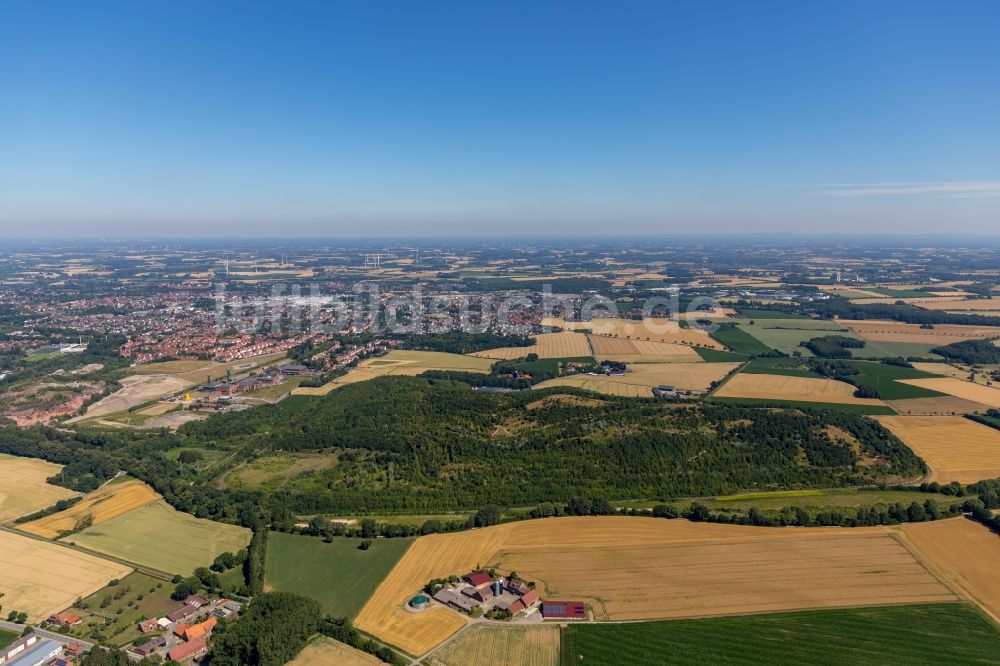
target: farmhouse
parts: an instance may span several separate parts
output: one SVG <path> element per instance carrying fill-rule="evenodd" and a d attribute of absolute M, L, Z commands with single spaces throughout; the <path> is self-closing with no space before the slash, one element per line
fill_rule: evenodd
<path fill-rule="evenodd" d="M 480 605 L 474 600 L 457 593 L 449 589 L 442 589 L 433 596 L 435 600 L 445 605 L 449 605 L 468 613 Z"/>
<path fill-rule="evenodd" d="M 492 584 L 493 580 L 489 573 L 482 571 L 474 571 L 464 576 L 463 580 L 474 587 L 479 588 L 488 587 Z"/>
<path fill-rule="evenodd" d="M 654 397 L 663 398 L 669 398 L 678 396 L 675 386 L 665 384 L 661 384 L 653 388 L 652 391 Z"/>
<path fill-rule="evenodd" d="M 188 658 L 195 657 L 206 651 L 207 647 L 205 638 L 197 638 L 197 639 L 181 644 L 168 651 L 167 655 L 169 659 L 176 661 L 183 661 Z"/>
<path fill-rule="evenodd" d="M 507 580 L 507 590 L 512 593 L 522 596 L 527 593 L 530 589 L 527 583 L 519 579 L 512 579 Z"/>
<path fill-rule="evenodd" d="M 462 589 L 461 593 L 466 596 L 480 602 L 486 602 L 493 598 L 494 595 L 492 589 L 488 586 L 481 588 L 466 588 Z"/>
<path fill-rule="evenodd" d="M 153 618 L 142 621 L 139 623 L 138 628 L 140 632 L 145 633 L 149 633 L 155 631 L 160 628 L 157 619 Z"/>
<path fill-rule="evenodd" d="M 203 639 L 210 635 L 217 623 L 216 617 L 211 617 L 200 623 L 186 627 L 182 635 L 186 641 L 192 641 L 198 639 Z"/>
<path fill-rule="evenodd" d="M 586 611 L 584 603 L 579 601 L 542 601 L 542 614 L 545 619 L 550 619 L 554 618 L 563 619 L 585 619 L 586 615 Z"/>
<path fill-rule="evenodd" d="M 132 648 L 132 651 L 143 657 L 149 656 L 155 653 L 160 649 L 166 646 L 166 640 L 163 638 L 158 636 L 143 644 Z"/>
<path fill-rule="evenodd" d="M 58 613 L 50 616 L 47 620 L 48 624 L 60 626 L 73 626 L 81 622 L 81 618 L 79 615 L 68 613 Z"/>
<path fill-rule="evenodd" d="M 180 622 L 184 620 L 197 612 L 200 607 L 200 605 L 185 603 L 182 607 L 170 613 L 165 617 L 172 623 Z"/>

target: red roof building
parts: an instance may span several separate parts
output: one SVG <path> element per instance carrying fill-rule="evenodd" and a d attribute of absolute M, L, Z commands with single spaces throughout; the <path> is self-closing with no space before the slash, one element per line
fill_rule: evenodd
<path fill-rule="evenodd" d="M 525 607 L 529 607 L 539 599 L 539 594 L 536 589 L 532 589 L 522 595 L 521 599 L 525 606 Z"/>
<path fill-rule="evenodd" d="M 579 619 L 585 619 L 586 615 L 585 603 L 578 601 L 542 601 L 542 613 L 544 618 Z"/>
<path fill-rule="evenodd" d="M 197 639 L 181 644 L 168 651 L 167 655 L 169 659 L 176 661 L 181 661 L 197 655 L 203 652 L 207 649 L 206 640 L 203 638 L 197 638 Z"/>
<path fill-rule="evenodd" d="M 471 585 L 478 588 L 485 586 L 489 586 L 492 582 L 492 577 L 487 572 L 479 571 L 468 573 L 464 578 L 464 580 Z"/>

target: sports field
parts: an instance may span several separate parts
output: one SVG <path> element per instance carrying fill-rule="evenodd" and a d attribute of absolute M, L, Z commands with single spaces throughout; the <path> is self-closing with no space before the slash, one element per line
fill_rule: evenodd
<path fill-rule="evenodd" d="M 729 379 L 713 396 L 721 398 L 736 398 L 765 399 L 777 401 L 798 401 L 879 406 L 885 405 L 881 400 L 854 397 L 855 387 L 849 384 L 832 379 L 751 373 L 740 373 Z"/>
<path fill-rule="evenodd" d="M 456 639 L 426 661 L 429 666 L 560 666 L 560 628 L 554 625 L 524 626 L 478 624 L 468 628 Z"/>
<path fill-rule="evenodd" d="M 80 494 L 65 488 L 47 483 L 46 479 L 58 475 L 63 466 L 40 460 L 14 456 L 0 453 L 0 523 L 49 507 L 58 501 L 79 495 Z"/>
<path fill-rule="evenodd" d="M 899 528 L 908 545 L 925 565 L 985 611 L 995 622 L 1000 623 L 1000 578 L 997 574 L 996 565 L 1000 558 L 1000 537 L 982 525 L 961 516 L 953 519 L 922 523 L 905 524 Z"/>
<path fill-rule="evenodd" d="M 133 510 L 66 538 L 67 542 L 74 543 L 94 551 L 103 553 L 166 573 L 190 575 L 196 567 L 209 566 L 220 553 L 237 552 L 248 545 L 251 532 L 244 528 L 198 518 L 175 510 L 163 500 Z"/>
<path fill-rule="evenodd" d="M 569 666 L 584 664 L 591 666 L 639 666 L 737 664 L 768 666 L 775 664 L 870 665 L 899 664 L 992 663 L 1000 650 L 1000 632 L 978 612 L 967 604 L 930 604 L 920 605 L 828 610 L 734 617 L 621 624 L 571 624 L 562 631 L 562 665 Z"/>
<path fill-rule="evenodd" d="M 93 524 L 97 525 L 137 508 L 162 500 L 161 496 L 146 484 L 136 479 L 131 479 L 120 483 L 110 483 L 87 495 L 79 502 L 67 510 L 21 525 L 20 529 L 48 538 L 57 538 L 60 532 L 73 530 L 79 521 L 90 515 Z"/>
<path fill-rule="evenodd" d="M 900 380 L 903 383 L 943 393 L 967 400 L 983 404 L 995 408 L 1000 408 L 1000 389 L 989 387 L 955 378 L 947 377 L 933 378 Z"/>
<path fill-rule="evenodd" d="M 590 335 L 589 339 L 595 356 L 599 361 L 614 360 L 630 363 L 675 362 L 700 362 L 702 358 L 693 347 L 687 345 L 612 337 L 607 336 Z"/>
<path fill-rule="evenodd" d="M 1000 477 L 1000 431 L 959 416 L 885 416 L 876 418 L 926 462 L 931 471 L 928 481 L 947 483 L 954 481 L 965 484 Z"/>
<path fill-rule="evenodd" d="M 488 373 L 493 362 L 489 359 L 451 353 L 402 350 L 394 350 L 383 356 L 366 359 L 345 374 L 320 387 L 297 387 L 291 390 L 292 395 L 325 395 L 334 390 L 343 386 L 388 375 L 416 376 L 428 370 L 453 370 L 465 372 L 475 372 Z"/>
<path fill-rule="evenodd" d="M 0 530 L 0 590 L 4 615 L 11 611 L 27 612 L 30 622 L 37 622 L 68 607 L 79 597 L 85 597 L 103 587 L 113 578 L 123 578 L 133 571 L 130 567 L 106 560 L 49 542 Z"/>
<path fill-rule="evenodd" d="M 312 598 L 321 603 L 324 613 L 338 617 L 355 617 L 376 588 L 412 544 L 413 539 L 376 539 L 368 550 L 357 549 L 361 539 L 339 538 L 328 544 L 319 538 L 275 532 L 269 534 L 266 568 L 266 587 L 277 591 L 297 593 Z"/>
<path fill-rule="evenodd" d="M 630 365 L 625 375 L 615 376 L 589 375 L 584 374 L 564 376 L 539 383 L 536 387 L 540 389 L 558 386 L 570 386 L 590 390 L 608 395 L 615 395 L 633 397 L 652 397 L 652 387 L 663 384 L 670 385 L 680 389 L 702 392 L 707 391 L 712 382 L 720 380 L 737 367 L 739 363 L 674 363 L 636 364 Z"/>
<path fill-rule="evenodd" d="M 569 331 L 563 332 L 538 334 L 532 336 L 537 341 L 534 345 L 523 347 L 505 347 L 476 352 L 469 356 L 475 357 L 505 360 L 521 358 L 533 353 L 537 354 L 539 358 L 560 358 L 587 357 L 592 355 L 586 334 Z"/>
<path fill-rule="evenodd" d="M 947 601 L 957 597 L 929 573 L 894 538 L 890 528 L 764 528 L 635 517 L 569 517 L 519 522 L 469 532 L 421 537 L 386 578 L 358 616 L 357 627 L 417 655 L 423 653 L 459 629 L 466 619 L 442 608 L 413 615 L 402 608 L 406 600 L 432 578 L 462 573 L 478 565 L 496 566 L 501 573 L 513 570 L 538 584 L 543 596 L 586 600 L 598 619 L 625 620 L 704 616 L 812 608 Z"/>
<path fill-rule="evenodd" d="M 318 636 L 308 643 L 295 659 L 289 662 L 289 666 L 318 666 L 322 665 L 339 666 L 384 666 L 384 662 L 372 655 L 330 638 L 323 636 Z"/>

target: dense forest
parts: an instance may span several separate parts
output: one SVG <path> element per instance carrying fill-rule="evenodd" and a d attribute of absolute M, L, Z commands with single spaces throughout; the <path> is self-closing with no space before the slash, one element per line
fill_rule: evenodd
<path fill-rule="evenodd" d="M 1000 347 L 991 340 L 965 340 L 932 349 L 932 353 L 969 365 L 992 364 L 1000 364 Z"/>
<path fill-rule="evenodd" d="M 54 481 L 81 491 L 91 490 L 123 470 L 152 484 L 173 506 L 196 515 L 254 527 L 313 513 L 451 510 L 474 509 L 487 505 L 514 507 L 581 497 L 626 498 L 675 498 L 751 490 L 876 484 L 919 476 L 924 463 L 879 424 L 855 415 L 807 409 L 764 409 L 732 405 L 703 405 L 604 397 L 564 388 L 499 394 L 475 391 L 462 382 L 396 377 L 355 384 L 318 399 L 292 400 L 187 424 L 176 433 L 98 432 L 0 428 L 0 452 L 37 457 L 67 465 Z M 253 487 L 232 489 L 219 482 L 227 471 L 246 461 L 285 451 L 329 455 L 329 466 L 301 474 L 269 493 Z M 202 469 L 199 462 L 179 463 L 166 455 L 177 447 L 208 447 L 229 450 L 226 465 Z"/>

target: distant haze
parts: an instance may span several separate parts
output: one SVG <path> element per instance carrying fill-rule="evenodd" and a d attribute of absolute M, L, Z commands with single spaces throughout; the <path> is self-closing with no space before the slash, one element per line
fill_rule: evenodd
<path fill-rule="evenodd" d="M 480 236 L 782 233 L 997 234 L 1000 219 L 1000 2 L 967 0 L 954 7 L 918 0 L 838 3 L 730 2 L 336 2 L 257 3 L 221 1 L 47 3 L 13 0 L 0 5 L 0 237 L 205 237 Z"/>

